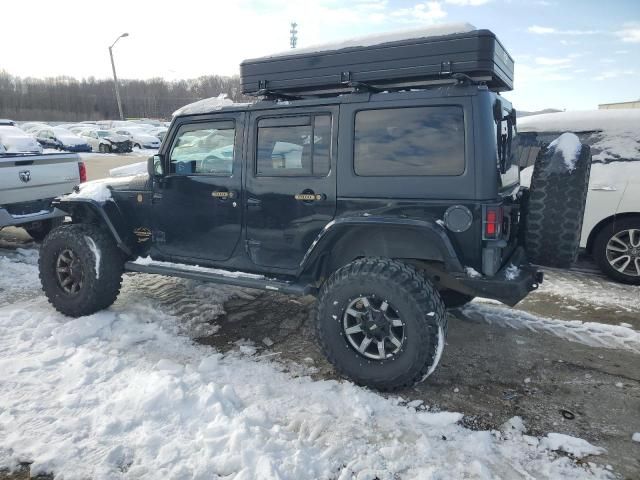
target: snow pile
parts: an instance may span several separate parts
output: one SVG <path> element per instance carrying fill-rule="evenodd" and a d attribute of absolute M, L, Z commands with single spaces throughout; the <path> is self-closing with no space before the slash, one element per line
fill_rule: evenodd
<path fill-rule="evenodd" d="M 601 278 L 564 271 L 554 271 L 546 274 L 544 280 L 537 292 L 561 299 L 562 303 L 577 302 L 586 306 L 606 307 L 610 309 L 631 312 L 640 312 L 640 288 L 636 286 L 604 281 Z"/>
<path fill-rule="evenodd" d="M 38 252 L 35 250 L 18 248 L 17 250 L 13 251 L 0 250 L 0 295 L 0 307 L 13 302 L 30 298 L 41 293 L 38 274 Z"/>
<path fill-rule="evenodd" d="M 540 444 L 541 447 L 554 451 L 561 451 L 570 454 L 579 459 L 591 455 L 600 455 L 606 453 L 605 449 L 591 445 L 590 443 L 582 439 L 559 433 L 549 433 L 545 438 L 541 439 Z"/>
<path fill-rule="evenodd" d="M 518 131 L 546 133 L 553 132 L 571 132 L 575 133 L 588 132 L 595 132 L 589 135 L 583 135 L 587 144 L 591 145 L 594 162 L 607 162 L 617 160 L 640 160 L 640 109 L 617 109 L 608 110 L 563 112 L 535 115 L 518 119 Z"/>
<path fill-rule="evenodd" d="M 103 180 L 94 180 L 81 184 L 77 187 L 77 191 L 66 195 L 62 198 L 67 198 L 71 199 L 75 198 L 90 199 L 99 202 L 104 202 L 112 198 L 111 195 L 111 191 L 108 187 L 108 183 Z"/>
<path fill-rule="evenodd" d="M 460 23 L 454 23 L 434 25 L 427 27 L 401 30 L 390 32 L 357 37 L 341 41 L 333 42 L 292 50 L 284 51 L 269 55 L 261 58 L 248 60 L 244 62 L 252 62 L 275 57 L 297 55 L 339 50 L 356 47 L 364 47 L 405 40 L 444 36 L 459 33 L 466 33 L 476 30 L 476 27 L 468 23 L 458 22 Z"/>
<path fill-rule="evenodd" d="M 505 278 L 508 280 L 515 280 L 520 274 L 520 269 L 516 265 L 510 264 L 509 265 L 505 271 Z"/>
<path fill-rule="evenodd" d="M 466 266 L 468 267 L 465 267 L 465 271 L 468 277 L 473 278 L 478 278 L 483 276 L 477 271 L 474 268 L 470 267 Z"/>
<path fill-rule="evenodd" d="M 249 104 L 245 103 L 234 103 L 232 100 L 228 99 L 226 94 L 222 93 L 216 97 L 207 98 L 184 106 L 174 112 L 172 116 L 188 115 L 213 112 L 220 110 L 225 107 L 236 106 L 245 106 Z"/>
<path fill-rule="evenodd" d="M 126 290 L 112 309 L 72 320 L 54 312 L 43 297 L 0 309 L 0 466 L 15 466 L 18 461 L 32 461 L 32 474 L 51 472 L 64 479 L 151 478 L 303 479 L 480 478 L 613 478 L 605 469 L 556 455 L 516 428 L 507 434 L 495 431 L 471 431 L 457 424 L 463 415 L 450 412 L 433 413 L 403 406 L 401 398 L 388 399 L 347 382 L 313 381 L 306 377 L 293 378 L 277 363 L 237 353 L 222 355 L 179 334 L 178 321 L 134 290 Z M 0 285 L 10 282 L 3 274 Z M 28 285 L 38 288 L 35 278 Z"/>
<path fill-rule="evenodd" d="M 550 143 L 549 147 L 562 154 L 565 166 L 568 172 L 572 173 L 575 169 L 575 165 L 578 159 L 581 148 L 581 143 L 578 137 L 572 133 L 564 133 L 557 138 L 557 139 Z"/>
<path fill-rule="evenodd" d="M 472 302 L 461 309 L 462 315 L 467 319 L 517 329 L 525 329 L 547 333 L 571 341 L 594 347 L 608 348 L 625 350 L 640 354 L 640 332 L 628 327 L 591 322 L 584 322 L 577 320 L 566 320 L 547 318 L 530 314 L 526 312 L 476 302 Z"/>
<path fill-rule="evenodd" d="M 147 174 L 147 162 L 138 162 L 136 163 L 114 168 L 109 170 L 109 176 L 114 177 L 119 177 L 136 175 Z"/>

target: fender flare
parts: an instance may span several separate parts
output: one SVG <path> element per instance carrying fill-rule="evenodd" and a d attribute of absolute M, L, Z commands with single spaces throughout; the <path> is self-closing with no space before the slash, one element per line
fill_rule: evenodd
<path fill-rule="evenodd" d="M 98 218 L 112 235 L 117 246 L 126 254 L 130 256 L 133 253 L 130 245 L 127 241 L 126 228 L 126 222 L 121 212 L 116 203 L 111 201 L 101 202 L 87 198 L 71 198 L 61 197 L 53 201 L 51 204 L 73 217 L 78 211 L 81 216 L 83 212 L 90 212 Z"/>
<path fill-rule="evenodd" d="M 438 252 L 438 258 L 432 259 L 442 261 L 450 272 L 463 272 L 464 270 L 453 245 L 444 227 L 433 221 L 417 219 L 377 216 L 372 216 L 345 217 L 333 220 L 327 224 L 316 238 L 305 254 L 298 268 L 297 274 L 298 278 L 313 265 L 323 253 L 330 251 L 343 236 L 355 228 L 375 228 L 377 233 L 381 230 L 410 231 L 414 232 Z"/>

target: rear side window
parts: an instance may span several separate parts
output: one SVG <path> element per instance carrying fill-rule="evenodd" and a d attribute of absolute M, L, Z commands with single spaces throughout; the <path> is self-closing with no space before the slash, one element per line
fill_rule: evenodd
<path fill-rule="evenodd" d="M 465 148 L 464 115 L 462 107 L 450 106 L 430 106 L 357 111 L 355 119 L 354 148 L 354 170 L 358 176 L 436 176 L 459 175 L 463 173 L 465 168 Z"/>
<path fill-rule="evenodd" d="M 310 115 L 259 119 L 258 124 L 256 171 L 257 176 L 327 176 L 330 169 L 331 131 L 331 115 Z"/>

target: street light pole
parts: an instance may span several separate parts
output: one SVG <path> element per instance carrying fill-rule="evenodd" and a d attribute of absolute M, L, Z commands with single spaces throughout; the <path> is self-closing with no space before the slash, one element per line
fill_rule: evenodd
<path fill-rule="evenodd" d="M 127 37 L 129 33 L 123 33 L 115 40 L 111 46 L 109 46 L 109 51 L 114 80 L 116 98 L 119 112 L 120 119 L 124 121 L 124 118 L 121 100 L 119 89 L 119 85 L 116 73 L 115 65 L 112 50 L 114 46 L 120 38 Z"/>

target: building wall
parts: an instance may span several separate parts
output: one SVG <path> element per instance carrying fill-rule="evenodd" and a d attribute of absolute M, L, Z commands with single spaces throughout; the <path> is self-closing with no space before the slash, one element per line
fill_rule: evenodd
<path fill-rule="evenodd" d="M 636 108 L 640 108 L 640 100 L 635 101 L 614 103 L 602 104 L 598 105 L 598 109 L 623 109 Z"/>

